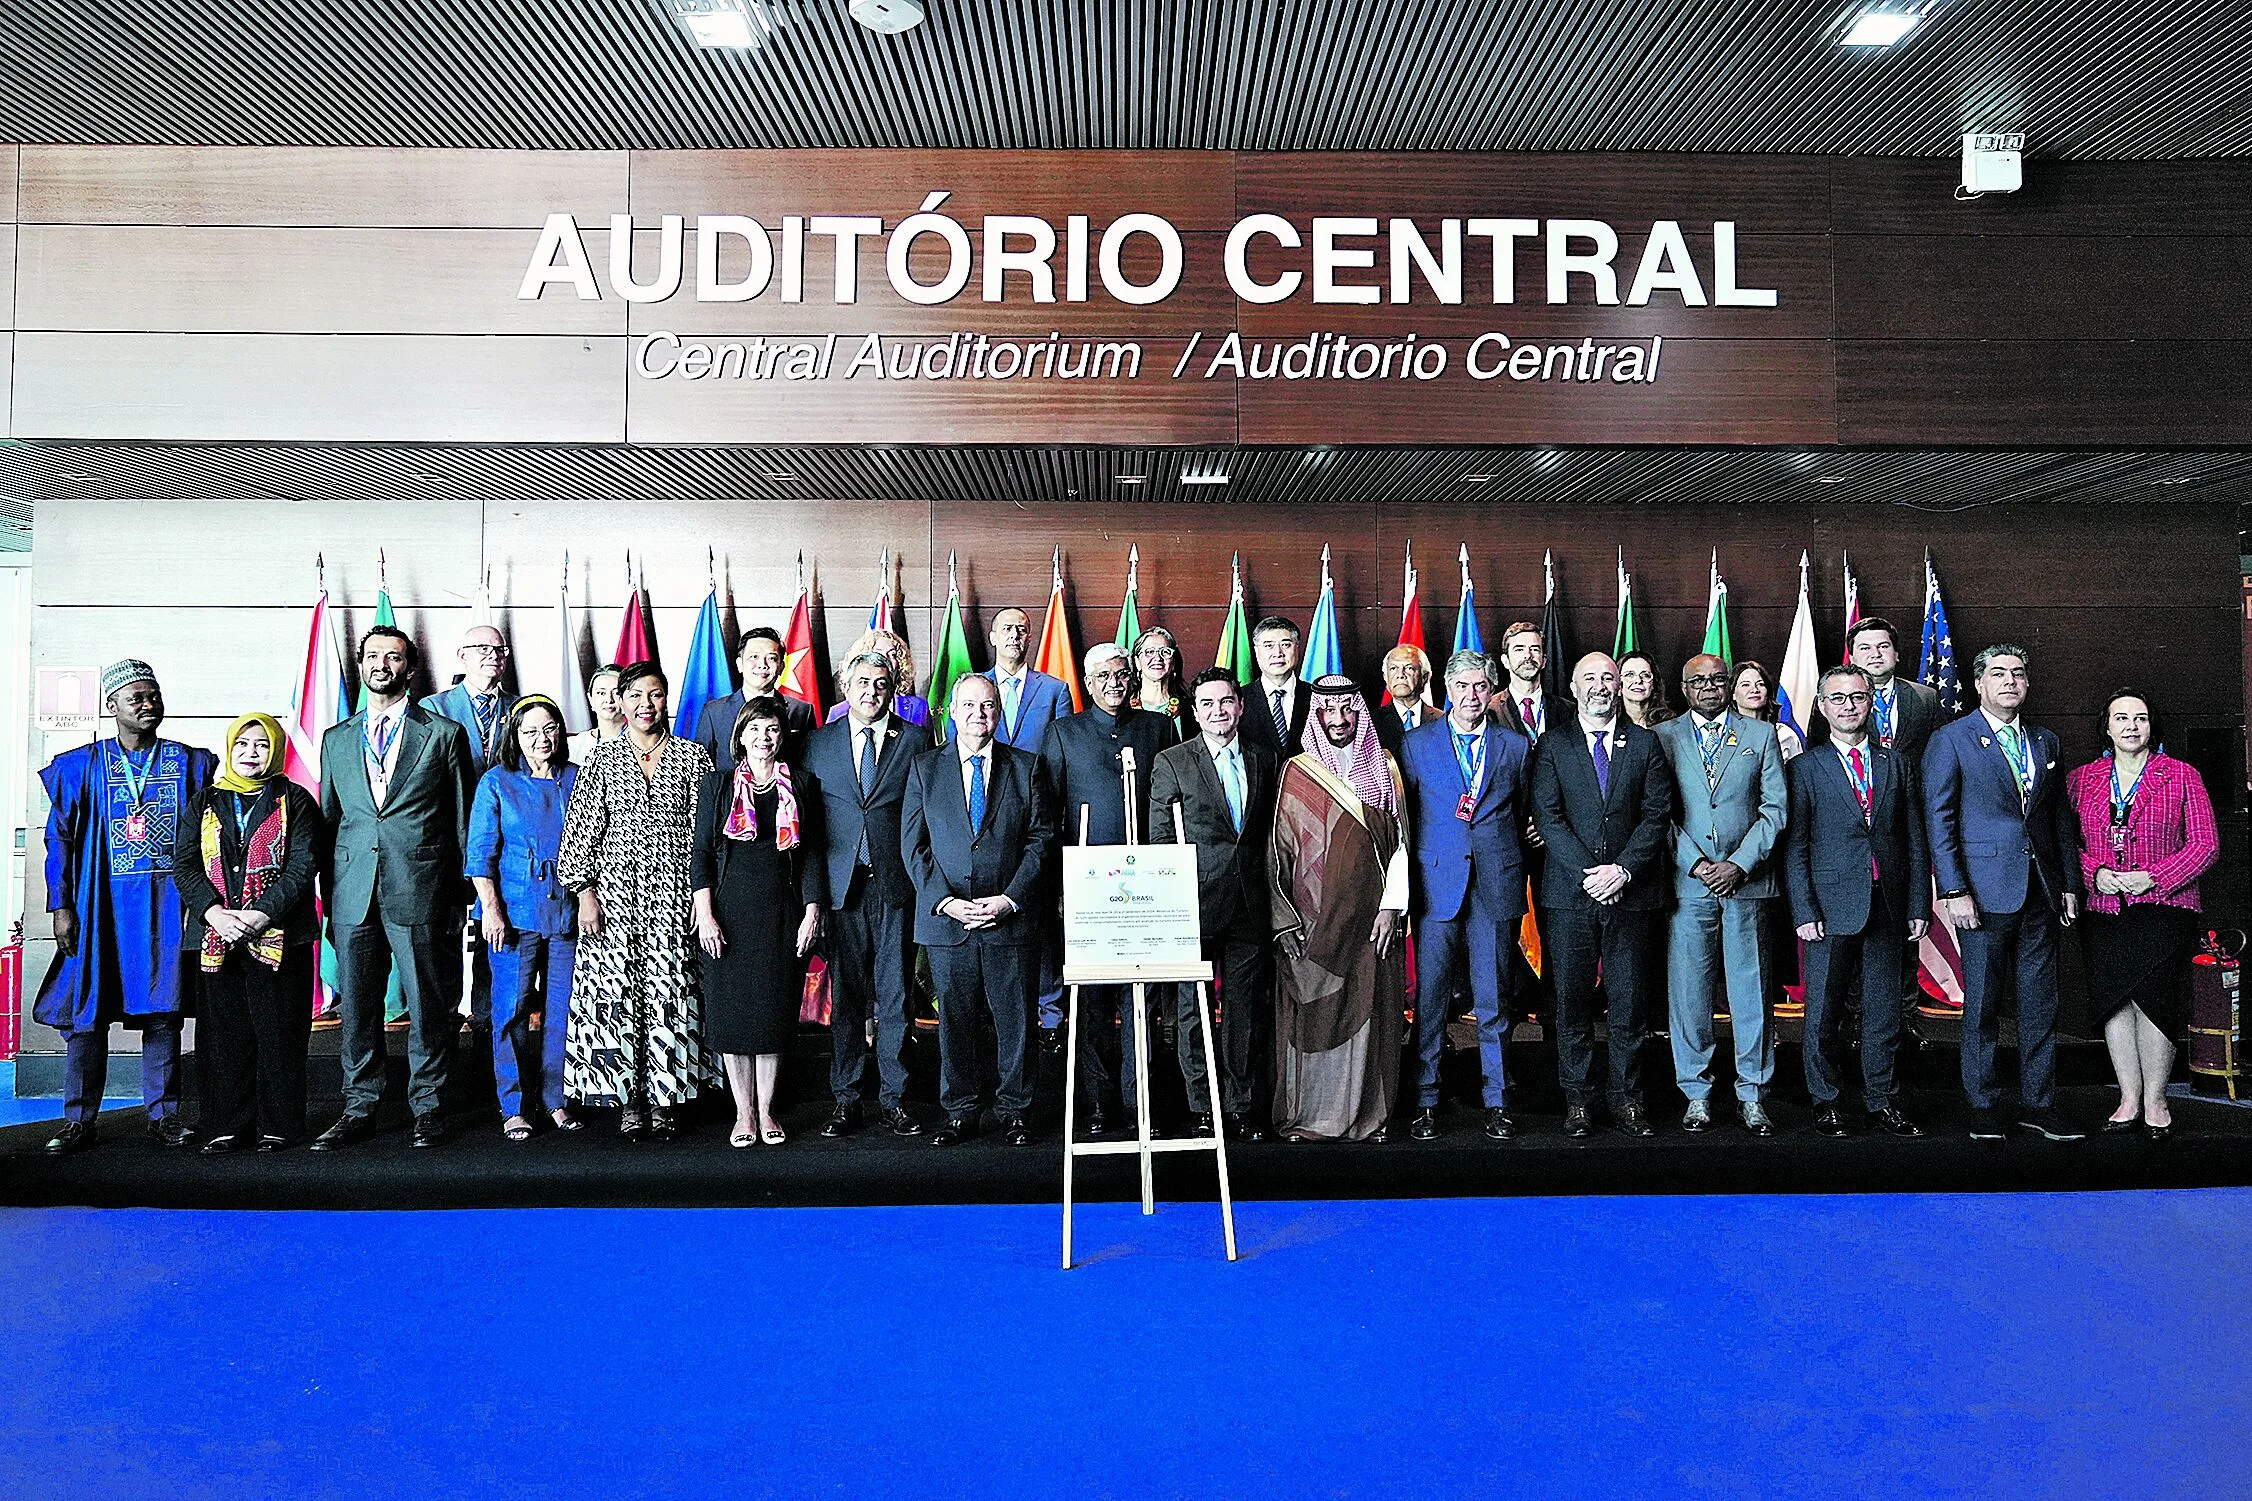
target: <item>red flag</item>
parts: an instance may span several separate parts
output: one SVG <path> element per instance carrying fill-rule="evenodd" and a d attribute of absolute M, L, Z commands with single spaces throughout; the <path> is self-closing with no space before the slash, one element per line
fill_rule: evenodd
<path fill-rule="evenodd" d="M 810 593 L 801 576 L 800 592 L 784 633 L 783 648 L 785 661 L 778 688 L 782 697 L 806 703 L 813 709 L 817 721 L 824 716 L 814 664 Z"/>
<path fill-rule="evenodd" d="M 1052 592 L 1044 620 L 1034 668 L 1061 680 L 1069 688 L 1074 713 L 1085 708 L 1077 661 L 1065 612 L 1063 577 L 1058 547 L 1052 558 Z"/>
<path fill-rule="evenodd" d="M 610 660 L 620 666 L 658 660 L 655 634 L 648 617 L 643 582 L 629 554 L 627 562 L 630 590 L 614 652 Z"/>

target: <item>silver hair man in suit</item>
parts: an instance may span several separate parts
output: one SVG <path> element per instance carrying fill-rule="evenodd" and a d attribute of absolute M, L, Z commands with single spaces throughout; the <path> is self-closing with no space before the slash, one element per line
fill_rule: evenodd
<path fill-rule="evenodd" d="M 1775 1131 L 1762 1099 L 1774 1069 L 1774 1041 L 1767 1016 L 1765 922 L 1768 904 L 1779 894 L 1775 855 L 1788 815 L 1788 790 L 1775 726 L 1734 714 L 1728 705 L 1729 667 L 1720 657 L 1702 653 L 1685 663 L 1682 680 L 1689 712 L 1656 728 L 1672 769 L 1675 786 L 1674 864 L 1676 905 L 1669 923 L 1668 964 L 1669 1024 L 1678 1085 L 1689 1100 L 1682 1127 L 1697 1132 L 1712 1125 L 1715 981 L 1723 977 L 1735 1055 L 1735 1087 L 1741 1121 L 1754 1135 L 1769 1136 Z"/>

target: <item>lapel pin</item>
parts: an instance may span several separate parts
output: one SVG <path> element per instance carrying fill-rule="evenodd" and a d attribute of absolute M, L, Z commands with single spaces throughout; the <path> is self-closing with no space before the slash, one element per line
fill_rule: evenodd
<path fill-rule="evenodd" d="M 1989 737 L 1981 736 L 1979 742 L 1982 748 L 1990 748 L 1993 742 Z"/>

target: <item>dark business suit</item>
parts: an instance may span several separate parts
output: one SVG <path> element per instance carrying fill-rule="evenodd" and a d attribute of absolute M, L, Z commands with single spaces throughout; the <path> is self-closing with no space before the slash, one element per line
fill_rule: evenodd
<path fill-rule="evenodd" d="M 868 730 L 874 731 L 874 766 L 863 775 L 864 732 L 848 718 L 813 729 L 805 741 L 804 766 L 818 782 L 822 800 L 830 921 L 825 951 L 833 984 L 831 1093 L 839 1106 L 858 1103 L 867 1059 L 866 1021 L 874 1015 L 880 1107 L 888 1113 L 900 1109 L 907 1084 L 908 993 L 913 971 L 911 911 L 915 892 L 901 853 L 900 820 L 912 759 L 924 747 L 912 727 L 889 714 Z"/>
<path fill-rule="evenodd" d="M 1032 1104 L 1032 1080 L 1025 1062 L 1032 1028 L 1041 914 L 1050 896 L 1049 869 L 1056 838 L 1054 803 L 1038 760 L 997 742 L 986 745 L 986 804 L 984 820 L 973 827 L 963 781 L 962 743 L 958 740 L 917 755 L 910 766 L 901 815 L 900 848 L 915 891 L 915 939 L 928 950 L 938 1003 L 942 1105 L 950 1119 L 975 1119 L 979 1104 L 978 1036 L 980 1008 L 991 1014 L 996 1036 L 999 1082 L 993 1105 L 1003 1118 L 1027 1113 Z M 971 931 L 937 909 L 943 901 L 1006 894 L 1017 910 L 991 927 Z"/>
<path fill-rule="evenodd" d="M 1128 823 L 1123 790 L 1122 751 L 1133 750 L 1136 768 L 1135 836 L 1147 827 L 1155 762 L 1177 737 L 1172 720 L 1128 705 L 1115 716 L 1096 705 L 1053 722 L 1045 735 L 1039 756 L 1056 802 L 1059 845 L 1121 845 L 1127 842 Z M 1122 1058 L 1120 1030 L 1114 1018 L 1131 993 L 1123 986 L 1087 987 L 1081 989 L 1082 1025 L 1091 1029 L 1092 1046 L 1080 1049 L 1081 1086 L 1098 1109 L 1116 1077 L 1123 1102 L 1131 1110 L 1137 1097 L 1138 1059 L 1129 1053 Z M 1043 992 L 1052 978 L 1060 1002 L 1062 945 L 1061 928 L 1051 923 L 1049 956 L 1056 962 L 1052 974 L 1043 966 Z M 1080 831 L 1083 808 L 1088 832 L 1083 842 Z"/>
<path fill-rule="evenodd" d="M 1414 875 L 1411 898 L 1417 973 L 1416 1018 L 1419 1109 L 1438 1105 L 1442 1045 L 1458 971 L 1465 965 L 1479 1035 L 1483 1104 L 1490 1109 L 1506 1109 L 1505 1044 L 1511 1023 L 1509 957 L 1527 903 L 1522 836 L 1531 745 L 1524 736 L 1485 719 L 1476 729 L 1484 759 L 1469 819 L 1460 814 L 1469 786 L 1460 764 L 1455 724 L 1441 717 L 1406 737 L 1400 759 Z"/>
<path fill-rule="evenodd" d="M 480 776 L 498 759 L 501 738 L 507 733 L 508 717 L 521 697 L 495 687 L 492 694 L 495 706 L 489 734 L 482 730 L 478 722 L 473 694 L 465 682 L 457 682 L 445 690 L 422 699 L 419 706 L 427 713 L 444 716 L 461 725 L 467 738 L 473 773 Z"/>
<path fill-rule="evenodd" d="M 1538 741 L 1539 735 L 1526 722 L 1517 695 L 1521 693 L 1521 687 L 1513 678 L 1505 681 L 1495 695 L 1492 712 L 1503 725 L 1532 741 Z M 1543 693 L 1535 696 L 1539 699 L 1547 726 L 1571 727 L 1577 723 L 1577 707 L 1572 699 Z"/>
<path fill-rule="evenodd" d="M 396 964 L 409 1019 L 409 1104 L 417 1117 L 438 1112 L 461 988 L 464 847 L 475 782 L 467 733 L 451 719 L 412 706 L 404 711 L 386 797 L 378 808 L 372 792 L 364 739 L 366 710 L 327 730 L 321 747 L 322 815 L 332 832 L 326 906 L 339 970 L 345 1114 L 371 1114 L 381 1101 L 385 1067 L 383 1012 L 389 973 Z"/>
<path fill-rule="evenodd" d="M 1545 973 L 1536 973 L 1519 945 L 1512 942 L 1509 953 L 1512 988 L 1522 1010 L 1552 1011 L 1553 965 L 1544 965 Z M 1527 726 L 1520 703 L 1507 695 L 1520 687 L 1511 677 L 1496 692 L 1490 712 L 1504 725 L 1537 746 L 1540 736 Z M 1541 695 L 1545 724 L 1570 727 L 1577 723 L 1577 706 L 1569 697 Z M 1529 888 L 1537 893 L 1542 885 L 1546 856 L 1544 848 L 1528 843 L 1524 857 Z M 1544 951 L 1548 942 L 1545 914 L 1539 910 L 1537 896 L 1533 921 Z"/>
<path fill-rule="evenodd" d="M 717 771 L 732 771 L 736 761 L 733 743 L 733 727 L 747 699 L 743 691 L 739 689 L 724 697 L 708 701 L 702 709 L 693 739 L 712 755 Z M 802 758 L 807 738 L 817 726 L 812 706 L 798 700 L 781 696 L 778 692 L 770 696 L 780 699 L 783 715 L 782 759 L 794 762 Z"/>
<path fill-rule="evenodd" d="M 1920 799 L 1922 757 L 1931 737 L 1944 719 L 1936 690 L 1901 674 L 1894 676 L 1894 704 L 1892 731 L 1888 739 L 1882 732 L 1878 705 L 1874 701 L 1867 729 L 1871 739 L 1903 757 L 1916 776 L 1918 795 Z M 1900 961 L 1901 992 L 1905 1006 L 1921 1002 L 1919 944 L 1903 939 Z M 1911 895 L 1914 916 L 1931 917 L 1931 892 L 1929 886 Z M 1920 822 L 1923 813 L 1919 802 L 1916 812 Z"/>
<path fill-rule="evenodd" d="M 1976 898 L 1982 926 L 1957 933 L 1966 974 L 1960 1074 L 1971 1106 L 1989 1110 L 1997 1104 L 1995 1074 L 2000 1002 L 2014 986 L 2018 1010 L 2019 1073 L 2023 1105 L 2034 1110 L 2054 1104 L 2054 1027 L 2058 1004 L 2057 927 L 2065 896 L 2082 894 L 2077 822 L 2058 763 L 2058 739 L 2045 728 L 2022 725 L 2035 785 L 2025 796 L 1994 726 L 1980 709 L 1936 731 L 1925 752 L 1923 778 L 1932 866 L 1941 895 L 1963 892 Z"/>
<path fill-rule="evenodd" d="M 1833 1060 L 1834 1035 L 1848 1014 L 1854 970 L 1861 973 L 1861 1068 L 1865 1108 L 1876 1112 L 1894 1105 L 1894 1062 L 1904 1015 L 1899 972 L 1901 945 L 1909 921 L 1921 916 L 1929 887 L 1929 853 L 1913 761 L 1870 740 L 1861 748 L 1871 783 L 1869 811 L 1865 816 L 1838 748 L 1828 740 L 1799 756 L 1786 768 L 1791 802 L 1783 840 L 1783 881 L 1793 927 L 1820 922 L 1825 936 L 1803 944 L 1806 1009 L 1803 1054 L 1808 1089 L 1817 1107 L 1834 1102 L 1840 1094 L 1839 1070 Z"/>
<path fill-rule="evenodd" d="M 1219 1031 L 1222 1113 L 1232 1117 L 1250 1117 L 1270 1103 L 1271 1083 L 1261 1065 L 1272 1055 L 1273 1020 L 1267 958 L 1270 929 L 1267 864 L 1280 764 L 1271 750 L 1236 737 L 1243 773 L 1243 820 L 1239 831 L 1208 740 L 1200 734 L 1159 754 L 1152 776 L 1148 842 L 1176 842 L 1174 810 L 1177 805 L 1186 839 L 1197 850 L 1199 927 L 1205 958 L 1217 964 L 1221 978 Z M 1210 1103 L 1193 987 L 1176 987 L 1177 1055 L 1187 1084 L 1190 1109 L 1201 1115 Z"/>
<path fill-rule="evenodd" d="M 1608 1005 L 1610 1104 L 1640 1104 L 1640 1049 L 1644 1034 L 1637 1001 L 1652 934 L 1668 895 L 1673 788 L 1671 768 L 1654 734 L 1618 715 L 1609 731 L 1609 790 L 1603 790 L 1575 709 L 1571 720 L 1556 719 L 1533 749 L 1532 816 L 1547 850 L 1540 892 L 1546 957 L 1554 980 L 1560 1077 L 1569 1105 L 1592 1106 L 1593 1028 L 1590 1013 L 1599 970 Z M 1629 882 L 1615 903 L 1599 905 L 1581 889 L 1586 869 L 1614 862 L 1629 872 Z"/>
<path fill-rule="evenodd" d="M 1278 736 L 1270 692 L 1263 679 L 1255 676 L 1243 689 L 1244 715 L 1239 727 L 1240 735 L 1276 753 L 1281 763 L 1303 750 L 1303 737 L 1310 709 L 1310 684 L 1294 680 L 1293 695 L 1288 703 L 1288 723 L 1286 732 Z"/>

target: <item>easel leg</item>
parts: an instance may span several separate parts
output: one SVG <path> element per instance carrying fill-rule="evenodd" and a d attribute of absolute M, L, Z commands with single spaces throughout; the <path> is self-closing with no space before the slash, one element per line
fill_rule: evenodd
<path fill-rule="evenodd" d="M 1154 1155 L 1151 1150 L 1149 1040 L 1146 1006 L 1146 984 L 1138 981 L 1132 985 L 1133 1005 L 1133 1038 L 1136 1081 L 1138 1141 L 1142 1191 L 1142 1211 L 1145 1216 L 1155 1213 L 1154 1187 Z"/>
<path fill-rule="evenodd" d="M 1068 987 L 1067 1016 L 1066 1084 L 1064 1106 L 1064 1136 L 1062 1238 L 1062 1269 L 1069 1271 L 1073 1264 L 1073 1204 L 1074 1200 L 1076 1068 L 1079 1013 L 1079 986 Z"/>
<path fill-rule="evenodd" d="M 1219 1060 L 1214 1049 L 1208 984 L 1200 981 L 1197 987 L 1199 1021 L 1205 1054 L 1209 1100 L 1215 1129 L 1214 1146 L 1227 1260 L 1237 1260 L 1237 1248 L 1232 1209 L 1232 1197 L 1226 1141 L 1225 1118 L 1222 1108 L 1218 1073 Z"/>

